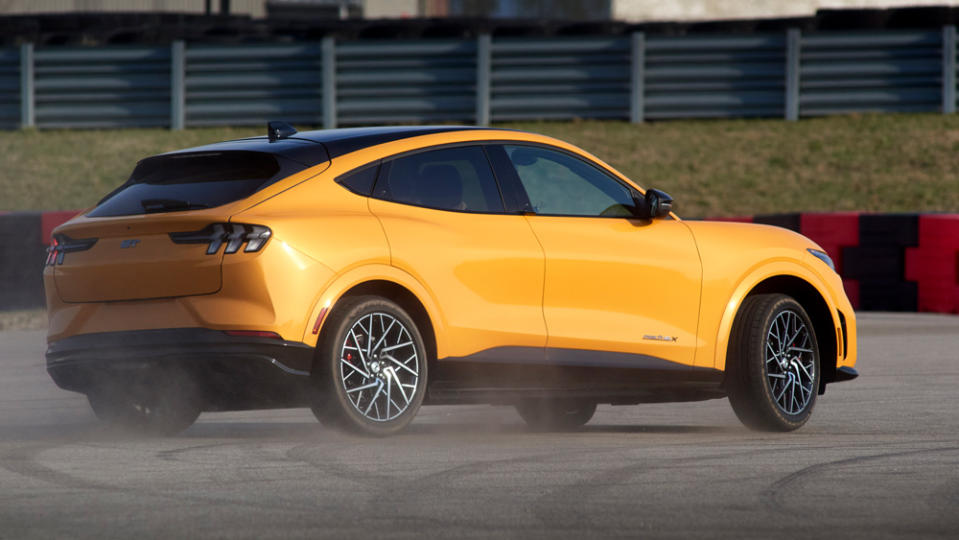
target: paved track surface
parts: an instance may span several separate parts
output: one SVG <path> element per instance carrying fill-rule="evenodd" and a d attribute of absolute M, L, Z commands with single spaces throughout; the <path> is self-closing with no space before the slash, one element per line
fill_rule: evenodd
<path fill-rule="evenodd" d="M 233 538 L 292 537 L 457 537 L 574 538 L 607 536 L 746 538 L 958 538 L 959 525 L 959 316 L 868 314 L 861 317 L 859 380 L 830 387 L 807 426 L 792 434 L 758 434 L 742 428 L 725 401 L 602 408 L 583 432 L 560 434 L 528 433 L 512 409 L 497 407 L 426 407 L 405 435 L 378 440 L 347 436 L 320 428 L 306 409 L 209 414 L 180 436 L 168 439 L 136 439 L 97 424 L 81 396 L 56 389 L 43 370 L 44 335 L 39 332 L 0 332 L 0 538 L 215 537 Z"/>

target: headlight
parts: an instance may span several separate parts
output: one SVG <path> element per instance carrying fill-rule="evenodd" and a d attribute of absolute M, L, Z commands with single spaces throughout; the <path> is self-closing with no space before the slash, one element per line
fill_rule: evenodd
<path fill-rule="evenodd" d="M 816 257 L 821 260 L 827 265 L 835 272 L 835 266 L 833 261 L 827 253 L 823 251 L 810 248 L 807 248 L 807 251 Z"/>

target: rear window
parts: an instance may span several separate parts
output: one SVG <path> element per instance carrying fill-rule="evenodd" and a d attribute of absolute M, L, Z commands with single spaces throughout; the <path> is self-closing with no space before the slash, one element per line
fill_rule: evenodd
<path fill-rule="evenodd" d="M 306 168 L 306 166 L 274 154 L 246 151 L 223 151 L 161 155 L 142 160 L 125 183 L 104 198 L 88 216 L 93 217 L 105 217 L 191 210 L 215 207 L 242 199 L 283 178 Z"/>

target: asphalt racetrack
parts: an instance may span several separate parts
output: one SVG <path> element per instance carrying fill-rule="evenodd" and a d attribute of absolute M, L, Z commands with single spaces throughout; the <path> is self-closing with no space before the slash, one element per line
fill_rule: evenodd
<path fill-rule="evenodd" d="M 0 538 L 232 538 L 486 538 L 625 537 L 716 538 L 959 538 L 959 317 L 909 314 L 860 314 L 860 379 L 829 387 L 806 427 L 791 434 L 759 434 L 742 428 L 726 401 L 601 408 L 585 430 L 574 433 L 530 433 L 509 407 L 424 407 L 406 434 L 386 439 L 357 438 L 323 429 L 306 409 L 207 414 L 180 436 L 167 439 L 137 439 L 97 424 L 81 396 L 57 389 L 44 372 L 44 332 L 0 332 Z"/>

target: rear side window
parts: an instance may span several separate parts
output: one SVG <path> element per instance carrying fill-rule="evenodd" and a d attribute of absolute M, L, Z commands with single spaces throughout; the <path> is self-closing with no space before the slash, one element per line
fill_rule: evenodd
<path fill-rule="evenodd" d="M 336 181 L 354 193 L 368 197 L 371 193 L 379 170 L 379 164 L 365 166 L 360 169 L 352 171 L 337 178 Z"/>
<path fill-rule="evenodd" d="M 446 210 L 493 213 L 503 213 L 504 206 L 486 154 L 480 146 L 467 146 L 428 151 L 397 158 L 383 165 L 373 196 L 400 203 Z"/>
<path fill-rule="evenodd" d="M 223 151 L 161 155 L 142 160 L 125 183 L 104 198 L 94 210 L 87 215 L 91 217 L 103 217 L 189 210 L 215 207 L 242 199 L 269 185 L 307 167 L 279 156 L 261 152 L 241 151 Z"/>

